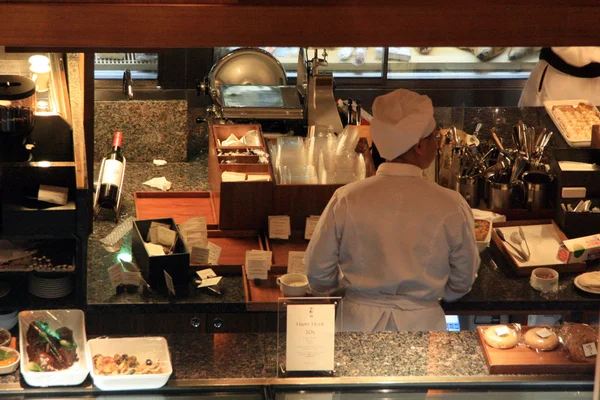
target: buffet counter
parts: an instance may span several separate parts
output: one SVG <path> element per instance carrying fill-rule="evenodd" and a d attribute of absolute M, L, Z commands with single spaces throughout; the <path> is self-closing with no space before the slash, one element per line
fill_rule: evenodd
<path fill-rule="evenodd" d="M 173 365 L 173 373 L 167 385 L 152 393 L 164 395 L 212 391 L 225 393 L 269 387 L 271 392 L 281 389 L 330 391 L 345 390 L 350 392 L 368 389 L 382 390 L 399 389 L 409 392 L 422 392 L 431 389 L 500 390 L 591 391 L 593 387 L 593 375 L 490 375 L 486 366 L 483 350 L 475 331 L 457 332 L 341 333 L 336 335 L 335 365 L 336 369 L 332 377 L 277 377 L 277 335 L 272 333 L 208 334 L 186 334 L 166 335 Z M 89 378 L 79 387 L 33 388 L 26 385 L 18 371 L 10 375 L 0 376 L 0 396 L 13 395 L 37 395 L 57 393 L 64 395 L 97 396 L 104 392 L 93 386 Z"/>

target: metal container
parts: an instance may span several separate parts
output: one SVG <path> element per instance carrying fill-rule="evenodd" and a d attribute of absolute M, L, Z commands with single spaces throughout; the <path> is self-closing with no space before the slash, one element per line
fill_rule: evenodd
<path fill-rule="evenodd" d="M 472 177 L 462 177 L 458 178 L 459 184 L 459 191 L 464 198 L 471 207 L 479 207 L 479 183 L 480 181 L 478 176 L 474 176 Z"/>
<path fill-rule="evenodd" d="M 17 75 L 0 75 L 0 139 L 19 139 L 29 135 L 33 129 L 35 121 L 35 113 L 36 98 L 35 94 L 36 88 L 35 84 L 31 79 Z"/>
<path fill-rule="evenodd" d="M 553 176 L 545 172 L 533 171 L 525 172 L 522 176 L 526 206 L 530 211 L 538 211 L 548 206 L 549 194 L 551 190 L 553 181 Z"/>
<path fill-rule="evenodd" d="M 488 185 L 490 191 L 489 196 L 489 207 L 492 209 L 509 209 L 511 202 L 511 198 L 513 190 L 513 186 L 509 183 L 503 183 L 495 182 L 487 178 L 486 182 Z"/>

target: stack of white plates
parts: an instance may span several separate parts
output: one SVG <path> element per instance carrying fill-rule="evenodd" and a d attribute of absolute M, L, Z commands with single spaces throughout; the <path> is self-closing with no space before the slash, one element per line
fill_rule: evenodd
<path fill-rule="evenodd" d="M 49 277 L 41 277 L 31 274 L 29 277 L 29 292 L 38 297 L 51 299 L 63 297 L 69 295 L 74 289 L 71 275 L 53 278 Z"/>

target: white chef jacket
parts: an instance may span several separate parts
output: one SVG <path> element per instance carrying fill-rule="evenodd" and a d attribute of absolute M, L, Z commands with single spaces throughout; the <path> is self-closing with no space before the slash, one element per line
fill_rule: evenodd
<path fill-rule="evenodd" d="M 326 295 L 340 285 L 348 287 L 342 305 L 342 313 L 338 313 L 338 321 L 343 324 L 342 329 L 349 331 L 412 330 L 445 330 L 444 313 L 439 304 L 439 298 L 449 301 L 458 299 L 469 291 L 475 279 L 480 261 L 474 235 L 474 220 L 469 206 L 459 193 L 442 187 L 423 178 L 421 169 L 414 165 L 388 162 L 379 166 L 376 176 L 343 186 L 336 191 L 320 218 L 306 252 L 305 261 L 313 295 Z"/>
<path fill-rule="evenodd" d="M 554 68 L 544 60 L 540 60 L 535 66 L 526 82 L 518 104 L 520 107 L 531 106 L 543 106 L 543 101 L 582 99 L 590 101 L 594 104 L 600 104 L 600 77 L 592 78 L 575 77 L 564 73 Z M 600 47 L 584 46 L 586 47 L 552 47 L 553 52 L 559 56 L 567 63 L 575 67 L 582 67 L 593 62 L 600 63 Z"/>

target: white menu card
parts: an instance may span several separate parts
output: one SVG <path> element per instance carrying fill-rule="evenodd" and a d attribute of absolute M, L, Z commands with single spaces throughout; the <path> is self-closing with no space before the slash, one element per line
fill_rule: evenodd
<path fill-rule="evenodd" d="M 299 304 L 295 305 L 289 304 L 287 308 L 286 362 L 286 371 L 332 371 L 334 367 L 335 319 L 335 304 Z"/>

